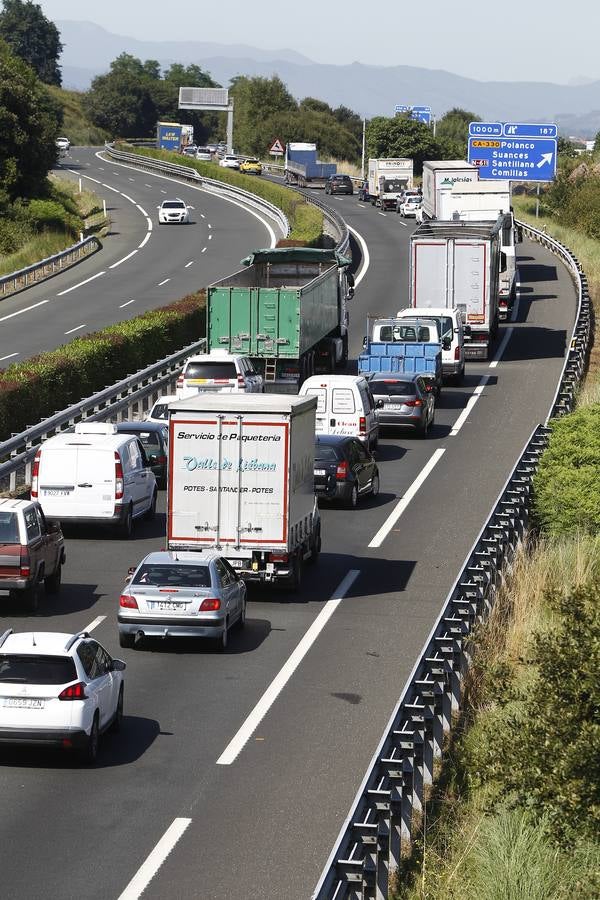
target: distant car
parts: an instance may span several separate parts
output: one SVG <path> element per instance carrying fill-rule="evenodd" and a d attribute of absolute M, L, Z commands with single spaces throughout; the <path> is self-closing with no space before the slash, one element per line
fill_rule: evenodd
<path fill-rule="evenodd" d="M 111 728 L 116 731 L 120 729 L 123 713 L 125 663 L 112 657 L 99 643 L 85 632 L 73 635 L 38 630 L 34 632 L 14 633 L 9 629 L 0 638 L 0 744 L 51 746 L 79 751 L 86 762 L 93 763 L 97 756 L 99 735 Z"/>
<path fill-rule="evenodd" d="M 365 202 L 369 201 L 370 197 L 368 181 L 364 181 L 359 188 L 357 194 L 359 201 Z"/>
<path fill-rule="evenodd" d="M 211 638 L 217 641 L 220 650 L 226 650 L 229 631 L 233 625 L 244 626 L 246 617 L 246 585 L 228 562 L 215 551 L 177 553 L 158 550 L 147 555 L 134 570 L 119 599 L 118 621 L 119 639 L 121 647 L 133 647 L 136 637 L 190 637 Z"/>
<path fill-rule="evenodd" d="M 189 145 L 184 147 L 182 151 L 184 155 L 196 158 L 197 149 L 196 145 Z"/>
<path fill-rule="evenodd" d="M 207 354 L 198 354 L 187 359 L 182 372 L 177 381 L 176 391 L 179 399 L 189 396 L 195 392 L 211 392 L 236 393 L 241 392 L 254 393 L 263 391 L 263 377 L 255 370 L 250 358 L 217 350 Z"/>
<path fill-rule="evenodd" d="M 131 421 L 125 421 L 117 424 L 117 432 L 135 435 L 139 440 L 145 452 L 151 470 L 154 474 L 159 488 L 166 488 L 167 482 L 168 429 L 168 419 L 162 423 Z"/>
<path fill-rule="evenodd" d="M 353 195 L 354 192 L 353 183 L 349 175 L 336 174 L 328 177 L 325 186 L 325 193 L 330 195 L 338 193 Z"/>
<path fill-rule="evenodd" d="M 433 383 L 419 375 L 405 376 L 382 373 L 375 373 L 368 383 L 375 401 L 377 418 L 380 426 L 398 426 L 411 428 L 421 437 L 426 437 L 434 423 L 435 405 L 435 392 Z"/>
<path fill-rule="evenodd" d="M 239 171 L 240 165 L 240 159 L 236 156 L 229 154 L 225 154 L 219 161 L 219 166 L 227 168 L 238 169 Z"/>
<path fill-rule="evenodd" d="M 240 172 L 248 174 L 262 175 L 262 165 L 260 161 L 256 158 L 249 158 L 241 162 L 239 168 Z"/>
<path fill-rule="evenodd" d="M 175 394 L 171 394 L 169 395 L 163 395 L 156 400 L 146 417 L 144 421 L 150 423 L 154 422 L 160 424 L 168 423 L 168 404 L 180 398 Z"/>
<path fill-rule="evenodd" d="M 398 197 L 396 201 L 396 212 L 401 215 L 403 204 L 410 198 L 418 198 L 420 202 L 422 200 L 422 196 L 419 190 L 415 189 L 405 189 Z"/>
<path fill-rule="evenodd" d="M 378 467 L 371 452 L 361 441 L 354 437 L 339 435 L 317 435 L 315 442 L 314 471 L 315 492 L 318 498 L 331 501 L 340 501 L 350 508 L 355 508 L 362 497 L 366 495 L 377 496 L 380 487 Z"/>
<path fill-rule="evenodd" d="M 197 147 L 195 157 L 197 160 L 210 161 L 212 160 L 212 150 L 207 146 L 205 147 Z"/>
<path fill-rule="evenodd" d="M 403 217 L 416 217 L 417 210 L 421 208 L 422 202 L 422 198 L 419 196 L 408 196 L 401 205 L 400 212 Z"/>
<path fill-rule="evenodd" d="M 188 224 L 190 220 L 188 206 L 182 199 L 165 200 L 160 204 L 158 218 L 159 224 L 172 223 L 183 223 Z"/>
<path fill-rule="evenodd" d="M 60 137 L 56 139 L 56 146 L 58 150 L 65 151 L 69 151 L 71 145 L 70 140 L 66 137 Z"/>

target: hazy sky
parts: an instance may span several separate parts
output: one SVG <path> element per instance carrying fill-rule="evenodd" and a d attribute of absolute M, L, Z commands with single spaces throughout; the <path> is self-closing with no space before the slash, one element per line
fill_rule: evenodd
<path fill-rule="evenodd" d="M 106 0 L 83 4 L 68 0 L 37 0 L 45 15 L 52 20 L 67 19 L 93 22 L 114 33 L 144 40 L 196 40 L 245 44 L 266 49 L 291 48 L 320 63 L 346 64 L 357 61 L 368 64 L 391 65 L 403 64 L 450 71 L 480 80 L 531 80 L 567 83 L 574 78 L 600 79 L 600 55 L 598 45 L 600 6 L 597 0 L 527 0 L 477 3 L 472 0 L 426 0 L 422 2 L 345 0 L 338 4 L 316 0 L 265 2 L 258 0 Z M 299 15 L 297 22 L 291 15 L 292 10 Z"/>

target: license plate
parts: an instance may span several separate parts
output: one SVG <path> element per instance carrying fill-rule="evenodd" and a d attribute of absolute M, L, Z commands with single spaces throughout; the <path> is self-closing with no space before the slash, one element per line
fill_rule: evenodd
<path fill-rule="evenodd" d="M 70 490 L 47 489 L 43 491 L 44 496 L 67 496 L 70 494 Z"/>
<path fill-rule="evenodd" d="M 319 469 L 315 469 L 314 471 L 314 475 L 317 476 L 325 476 L 326 474 L 326 470 Z"/>
<path fill-rule="evenodd" d="M 185 610 L 185 604 L 176 602 L 164 601 L 156 601 L 151 603 L 151 608 L 158 611 L 169 612 L 181 612 Z"/>
<path fill-rule="evenodd" d="M 4 698 L 4 707 L 19 708 L 40 709 L 44 707 L 44 699 L 24 698 Z"/>
<path fill-rule="evenodd" d="M 243 568 L 244 561 L 241 559 L 230 559 L 228 561 L 233 568 Z"/>

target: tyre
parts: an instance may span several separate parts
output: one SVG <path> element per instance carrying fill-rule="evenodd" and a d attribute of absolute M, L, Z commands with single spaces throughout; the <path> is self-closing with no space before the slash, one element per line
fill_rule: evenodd
<path fill-rule="evenodd" d="M 460 386 L 464 383 L 465 371 L 465 367 L 463 366 L 459 373 L 456 374 L 453 379 L 453 383 L 458 386 Z"/>
<path fill-rule="evenodd" d="M 135 636 L 130 634 L 126 633 L 119 632 L 119 643 L 120 647 L 125 648 L 133 648 L 135 641 Z"/>
<path fill-rule="evenodd" d="M 228 646 L 228 635 L 229 627 L 228 619 L 226 619 L 223 631 L 219 638 L 217 640 L 217 650 L 222 653 L 226 651 Z"/>
<path fill-rule="evenodd" d="M 82 761 L 88 764 L 92 764 L 96 761 L 98 752 L 99 735 L 98 714 L 95 713 L 89 737 L 87 739 L 86 743 L 81 752 Z"/>
<path fill-rule="evenodd" d="M 61 586 L 62 564 L 59 562 L 54 573 L 44 579 L 45 589 L 47 594 L 54 595 L 58 594 Z"/>
<path fill-rule="evenodd" d="M 293 571 L 288 582 L 287 589 L 289 593 L 296 593 L 300 588 L 302 580 L 302 560 L 299 552 L 295 554 L 293 564 Z"/>
<path fill-rule="evenodd" d="M 155 518 L 156 512 L 157 498 L 157 494 L 156 489 L 153 493 L 151 504 L 144 517 L 147 521 L 151 521 Z"/>
<path fill-rule="evenodd" d="M 245 626 L 246 622 L 247 602 L 246 597 L 243 598 L 242 609 L 241 614 L 236 623 L 236 627 L 238 627 L 241 631 Z"/>
<path fill-rule="evenodd" d="M 377 474 L 373 476 L 371 487 L 371 493 L 372 497 L 377 497 L 379 493 L 380 486 L 379 475 Z"/>
<path fill-rule="evenodd" d="M 311 564 L 315 564 L 321 551 L 322 542 L 321 541 L 321 530 L 319 526 L 316 530 L 312 544 L 310 558 L 309 556 L 309 561 Z"/>
<path fill-rule="evenodd" d="M 21 601 L 27 611 L 31 613 L 35 613 L 38 611 L 39 601 L 39 586 L 37 583 L 20 592 L 19 591 Z"/>
<path fill-rule="evenodd" d="M 418 438 L 424 439 L 428 436 L 429 430 L 429 425 L 426 421 L 417 431 Z"/>
<path fill-rule="evenodd" d="M 131 538 L 133 529 L 133 523 L 132 510 L 131 506 L 129 506 L 126 513 L 125 518 L 121 524 L 119 530 L 119 534 L 123 539 L 127 539 Z"/>
<path fill-rule="evenodd" d="M 121 730 L 122 726 L 124 702 L 124 686 L 121 684 L 114 718 L 111 724 L 110 729 L 112 732 L 117 733 Z"/>
<path fill-rule="evenodd" d="M 376 451 L 378 447 L 378 434 L 370 443 L 370 450 L 372 451 Z"/>
<path fill-rule="evenodd" d="M 358 506 L 358 489 L 356 484 L 353 484 L 351 493 L 346 503 L 347 508 L 354 509 Z"/>

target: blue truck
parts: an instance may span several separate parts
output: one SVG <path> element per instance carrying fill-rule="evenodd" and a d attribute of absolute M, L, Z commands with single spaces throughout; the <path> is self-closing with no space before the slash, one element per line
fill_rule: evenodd
<path fill-rule="evenodd" d="M 177 151 L 181 149 L 183 141 L 183 125 L 176 123 L 157 122 L 157 148 L 166 150 Z"/>
<path fill-rule="evenodd" d="M 436 323 L 429 319 L 420 319 L 416 318 L 378 318 L 373 321 L 371 329 L 368 319 L 368 334 L 363 343 L 363 351 L 358 360 L 358 373 L 369 377 L 375 373 L 389 373 L 409 375 L 420 374 L 433 381 L 437 396 L 441 392 L 442 380 L 442 346 Z"/>
<path fill-rule="evenodd" d="M 303 142 L 291 142 L 286 145 L 284 172 L 285 183 L 305 187 L 309 185 L 313 187 L 325 187 L 328 177 L 337 173 L 337 165 L 333 163 L 325 163 L 318 160 L 316 144 Z"/>

